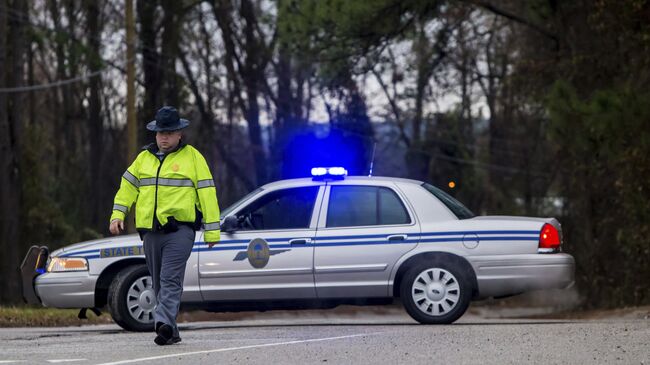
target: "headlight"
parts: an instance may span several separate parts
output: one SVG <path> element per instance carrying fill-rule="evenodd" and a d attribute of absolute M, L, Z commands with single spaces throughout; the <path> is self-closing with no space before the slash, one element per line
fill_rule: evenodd
<path fill-rule="evenodd" d="M 52 257 L 48 266 L 47 269 L 48 272 L 57 272 L 80 271 L 88 271 L 88 264 L 86 258 L 72 257 Z"/>

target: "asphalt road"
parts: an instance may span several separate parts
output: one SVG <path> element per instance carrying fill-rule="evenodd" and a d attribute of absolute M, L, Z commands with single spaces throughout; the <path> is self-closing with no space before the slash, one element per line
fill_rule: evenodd
<path fill-rule="evenodd" d="M 290 316 L 262 315 L 253 320 L 185 323 L 181 325 L 182 342 L 176 345 L 161 347 L 154 345 L 152 333 L 127 333 L 113 325 L 54 328 L 0 328 L 0 364 L 40 364 L 49 363 L 84 364 L 371 364 L 426 364 L 443 363 L 474 364 L 533 363 L 590 364 L 595 363 L 650 364 L 650 319 L 611 318 L 604 320 L 560 320 L 488 319 L 468 314 L 455 324 L 446 326 L 419 326 L 407 316 L 398 312 L 349 316 L 332 316 L 324 312 L 313 312 L 308 315 Z"/>

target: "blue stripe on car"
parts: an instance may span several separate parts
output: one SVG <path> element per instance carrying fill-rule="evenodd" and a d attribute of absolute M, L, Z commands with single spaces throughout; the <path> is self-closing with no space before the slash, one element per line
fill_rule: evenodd
<path fill-rule="evenodd" d="M 539 231 L 523 230 L 503 230 L 501 231 L 458 231 L 415 233 L 382 234 L 341 236 L 311 237 L 317 241 L 316 245 L 322 247 L 388 244 L 430 243 L 447 242 L 458 242 L 464 239 L 461 237 L 453 237 L 431 238 L 427 236 L 457 236 L 471 234 L 478 235 L 480 241 L 538 241 Z M 195 242 L 192 252 L 215 251 L 244 250 L 248 247 L 234 244 L 250 243 L 250 240 L 224 240 L 212 248 L 207 248 L 206 242 Z M 101 250 L 96 249 L 94 250 L 75 251 L 62 254 L 60 257 L 80 256 L 89 259 L 101 258 L 96 253 Z M 273 238 L 265 239 L 269 242 L 284 243 L 269 246 L 275 248 L 289 248 L 312 247 L 314 245 L 294 246 L 287 244 L 291 238 Z M 403 234 L 407 235 L 407 240 L 399 241 L 374 240 L 354 241 L 349 241 L 352 240 L 385 237 L 389 235 L 398 235 Z M 114 248 L 132 247 L 140 245 L 129 245 Z M 521 235 L 519 236 L 491 236 L 493 235 Z M 343 240 L 340 242 L 327 242 L 327 241 Z M 230 244 L 227 246 L 221 246 L 225 244 Z"/>

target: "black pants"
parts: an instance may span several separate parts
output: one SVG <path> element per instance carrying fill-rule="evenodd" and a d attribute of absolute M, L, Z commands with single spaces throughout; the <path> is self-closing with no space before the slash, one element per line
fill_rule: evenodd
<path fill-rule="evenodd" d="M 157 303 L 154 312 L 154 323 L 162 322 L 171 326 L 174 330 L 174 337 L 179 335 L 176 320 L 180 305 L 186 264 L 190 256 L 194 244 L 195 234 L 194 230 L 185 225 L 179 225 L 178 231 L 170 233 L 158 232 L 149 232 L 145 234 L 143 244 L 147 265 L 153 281 L 153 286 L 157 299 Z"/>

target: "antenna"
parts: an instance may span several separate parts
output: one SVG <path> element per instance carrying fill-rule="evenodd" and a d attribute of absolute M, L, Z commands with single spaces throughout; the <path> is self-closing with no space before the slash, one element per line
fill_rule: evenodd
<path fill-rule="evenodd" d="M 372 176 L 374 161 L 375 156 L 376 148 L 377 143 L 375 142 L 374 141 L 373 147 L 373 151 L 371 161 L 370 163 L 369 174 L 368 176 L 370 177 Z"/>

